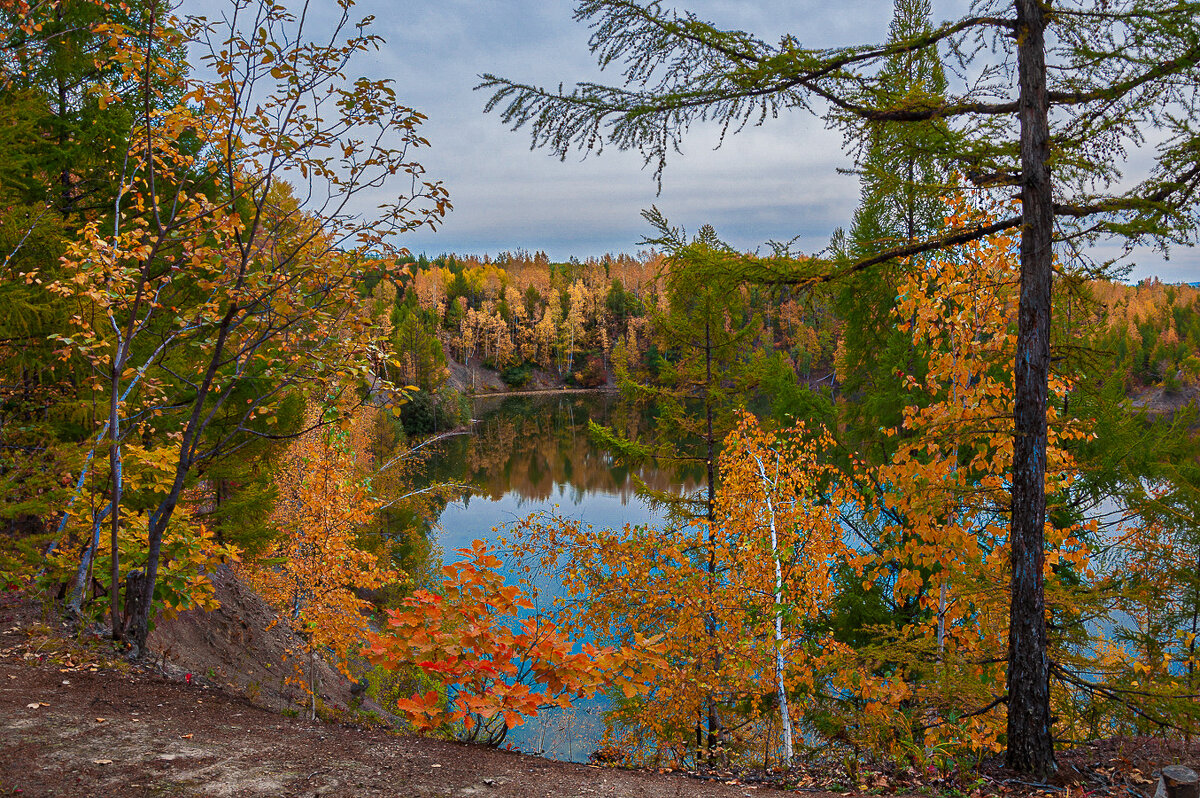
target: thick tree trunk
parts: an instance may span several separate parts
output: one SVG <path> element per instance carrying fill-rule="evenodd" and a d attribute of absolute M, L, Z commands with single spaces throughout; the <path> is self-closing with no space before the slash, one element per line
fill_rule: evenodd
<path fill-rule="evenodd" d="M 123 628 L 129 626 L 133 620 L 142 613 L 141 605 L 144 601 L 144 572 L 137 570 L 129 572 L 126 578 L 125 593 L 126 597 L 124 618 L 121 624 Z"/>
<path fill-rule="evenodd" d="M 65 150 L 70 141 L 70 132 L 68 128 L 69 96 L 67 83 L 63 75 L 59 73 L 56 77 L 58 112 L 58 145 L 61 150 Z M 71 214 L 73 210 L 72 172 L 70 166 L 64 166 L 59 174 L 61 211 L 65 215 Z M 63 8 L 61 2 L 55 6 L 56 20 L 61 27 L 63 23 Z"/>
<path fill-rule="evenodd" d="M 1200 778 L 1195 771 L 1188 767 L 1177 765 L 1171 765 L 1162 769 L 1158 786 L 1155 793 L 1155 798 L 1200 798 Z"/>
<path fill-rule="evenodd" d="M 708 636 L 713 647 L 713 669 L 714 675 L 720 672 L 722 667 L 722 656 L 717 639 L 716 619 L 712 609 L 716 585 L 715 519 L 715 443 L 711 389 L 713 381 L 712 360 L 713 349 L 710 323 L 705 321 L 705 360 L 706 364 L 705 395 L 706 442 L 707 448 L 706 460 L 708 540 L 708 581 L 709 611 L 706 620 Z M 720 724 L 714 696 L 710 692 L 707 698 L 707 715 L 706 758 L 711 760 L 720 745 Z"/>
<path fill-rule="evenodd" d="M 122 366 L 122 347 L 118 347 L 118 351 L 112 370 L 112 394 L 110 398 L 109 421 L 110 445 L 109 449 L 110 469 L 110 544 L 111 552 L 110 575 L 110 612 L 112 628 L 111 638 L 118 641 L 122 639 L 122 624 L 120 610 L 120 576 L 119 555 L 120 503 L 122 499 L 123 460 L 120 444 L 120 397 L 119 388 L 120 370 Z"/>
<path fill-rule="evenodd" d="M 183 481 L 179 479 L 174 489 L 151 516 L 149 527 L 147 564 L 145 574 L 141 584 L 141 596 L 134 610 L 126 613 L 127 620 L 125 632 L 125 640 L 130 646 L 133 657 L 141 657 L 145 655 L 154 594 L 159 568 L 163 535 L 176 506 Z"/>
<path fill-rule="evenodd" d="M 1008 674 L 1007 763 L 1012 768 L 1041 777 L 1055 769 L 1051 728 L 1043 569 L 1044 562 L 1045 480 L 1047 441 L 1046 412 L 1047 404 L 1052 273 L 1052 236 L 1053 212 L 1049 162 L 1049 130 L 1044 43 L 1045 17 L 1039 0 L 1015 0 L 1017 16 L 1020 142 L 1023 217 L 1018 335 L 1015 369 L 1015 429 L 1011 516 L 1011 594 Z"/>

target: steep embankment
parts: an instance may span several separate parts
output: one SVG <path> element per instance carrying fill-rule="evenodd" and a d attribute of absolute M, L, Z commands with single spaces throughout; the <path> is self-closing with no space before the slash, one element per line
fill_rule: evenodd
<path fill-rule="evenodd" d="M 630 796 L 693 798 L 753 795 L 761 787 L 692 780 L 669 774 L 623 771 L 563 763 L 479 747 L 303 719 L 270 712 L 295 698 L 279 678 L 291 669 L 280 657 L 298 642 L 284 624 L 275 624 L 269 607 L 225 568 L 213 576 L 222 607 L 212 613 L 190 612 L 159 626 L 152 640 L 160 654 L 138 669 L 111 655 L 102 640 L 66 640 L 59 636 L 66 631 L 39 606 L 14 593 L 0 594 L 0 795 L 125 797 L 173 795 L 200 796 Z M 350 699 L 346 681 L 327 668 L 322 690 L 325 703 L 336 709 Z"/>
<path fill-rule="evenodd" d="M 1159 385 L 1136 392 L 1129 396 L 1130 406 L 1135 409 L 1145 411 L 1153 416 L 1171 415 L 1191 405 L 1200 404 L 1200 388 L 1192 386 L 1175 391 L 1169 391 Z"/>
<path fill-rule="evenodd" d="M 239 579 L 229 567 L 223 566 L 210 575 L 220 607 L 210 612 L 193 610 L 158 624 L 148 641 L 155 662 L 164 674 L 175 679 L 183 679 L 190 673 L 192 679 L 228 689 L 248 697 L 255 703 L 272 710 L 295 708 L 304 703 L 306 696 L 293 682 L 299 675 L 298 666 L 308 662 L 297 660 L 292 653 L 303 651 L 303 644 L 286 623 L 280 623 L 271 607 Z M 323 661 L 318 660 L 319 696 L 324 704 L 334 710 L 344 709 L 351 700 L 348 680 Z M 381 708 L 369 705 L 365 708 L 377 711 Z"/>
<path fill-rule="evenodd" d="M 260 796 L 632 796 L 696 798 L 754 795 L 754 787 L 698 782 L 667 775 L 597 769 L 447 742 L 304 721 L 273 714 L 228 691 L 196 684 L 191 686 L 146 673 L 68 668 L 9 647 L 0 658 L 0 793 L 28 796 Z M 19 632 L 0 639 L 8 647 L 22 638 Z"/>
<path fill-rule="evenodd" d="M 475 394 L 504 393 L 509 389 L 501 379 L 498 372 L 486 368 L 475 362 L 465 364 L 453 359 L 448 359 L 447 364 L 449 374 L 447 385 L 454 390 L 467 395 Z"/>
<path fill-rule="evenodd" d="M 489 395 L 494 394 L 517 395 L 530 395 L 549 392 L 591 392 L 605 390 L 616 390 L 610 374 L 606 383 L 592 388 L 568 387 L 566 382 L 551 372 L 536 367 L 530 370 L 528 382 L 519 388 L 511 388 L 503 382 L 499 373 L 482 365 L 478 360 L 473 358 L 468 365 L 449 357 L 447 364 L 449 374 L 447 385 L 454 390 L 466 395 Z"/>

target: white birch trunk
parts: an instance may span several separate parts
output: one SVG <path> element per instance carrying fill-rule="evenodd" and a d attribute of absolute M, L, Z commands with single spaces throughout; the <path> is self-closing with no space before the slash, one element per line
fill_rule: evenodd
<path fill-rule="evenodd" d="M 783 741 L 783 763 L 785 767 L 790 767 L 793 755 L 793 734 L 785 682 L 785 661 L 783 649 L 783 603 L 782 594 L 783 584 L 774 507 L 770 492 L 771 486 L 766 475 L 762 461 L 756 458 L 759 469 L 768 510 L 771 538 L 771 553 L 774 569 L 774 627 L 776 687 Z"/>

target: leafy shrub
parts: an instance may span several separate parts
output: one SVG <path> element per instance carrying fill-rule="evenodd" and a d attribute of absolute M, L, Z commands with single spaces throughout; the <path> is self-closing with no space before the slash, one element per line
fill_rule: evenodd
<path fill-rule="evenodd" d="M 593 388 L 605 384 L 607 380 L 607 373 L 603 359 L 598 355 L 589 355 L 581 368 L 572 375 L 574 384 L 584 388 Z"/>
<path fill-rule="evenodd" d="M 443 390 L 436 393 L 421 391 L 410 394 L 409 399 L 400 409 L 400 421 L 407 436 L 418 436 L 453 429 L 461 425 L 469 415 L 459 394 L 452 391 Z"/>
<path fill-rule="evenodd" d="M 511 389 L 515 389 L 525 387 L 530 381 L 532 374 L 532 367 L 530 363 L 524 362 L 523 364 L 506 367 L 500 374 L 501 380 Z"/>

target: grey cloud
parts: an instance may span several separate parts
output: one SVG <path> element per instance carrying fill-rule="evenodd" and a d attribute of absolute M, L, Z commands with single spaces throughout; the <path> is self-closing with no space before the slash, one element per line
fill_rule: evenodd
<path fill-rule="evenodd" d="M 724 147 L 714 152 L 715 129 L 695 128 L 685 142 L 685 152 L 667 165 L 661 197 L 637 154 L 607 150 L 598 158 L 558 160 L 530 150 L 526 131 L 508 132 L 496 117 L 481 114 L 486 97 L 472 90 L 479 73 L 490 72 L 551 87 L 580 80 L 619 80 L 619 74 L 601 75 L 587 50 L 588 28 L 572 20 L 574 3 L 564 0 L 444 0 L 440 2 L 360 0 L 355 13 L 376 15 L 376 31 L 388 41 L 382 50 L 357 64 L 361 72 L 395 79 L 399 98 L 430 117 L 422 132 L 432 145 L 416 154 L 432 179 L 443 180 L 456 207 L 439 233 L 420 231 L 401 242 L 416 252 L 494 252 L 512 248 L 545 249 L 555 258 L 632 250 L 649 231 L 639 211 L 656 203 L 674 224 L 693 230 L 712 223 L 722 237 L 744 250 L 799 235 L 804 250 L 821 250 L 834 228 L 848 225 L 859 193 L 856 179 L 836 172 L 850 163 L 838 134 L 799 111 L 727 139 Z M 685 0 L 679 3 L 727 28 L 747 30 L 771 42 L 787 31 L 809 44 L 839 45 L 883 39 L 891 17 L 891 0 L 756 0 Z M 1139 250 L 1134 278 L 1156 273 L 1165 279 L 1200 280 L 1200 258 L 1193 249 L 1179 249 L 1168 263 L 1159 254 Z M 967 0 L 934 0 L 934 15 L 951 18 L 967 10 Z M 191 0 L 189 6 L 209 10 L 220 7 L 218 0 Z M 1135 153 L 1133 169 L 1145 158 Z"/>

